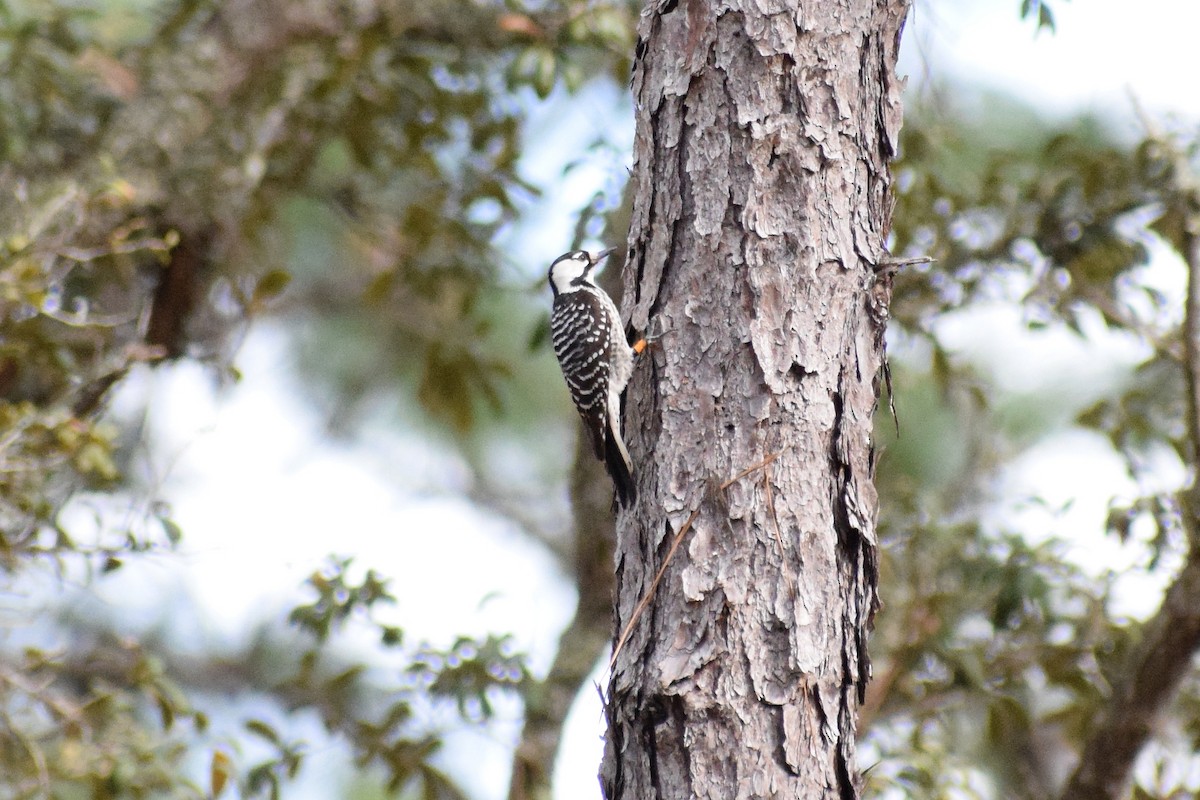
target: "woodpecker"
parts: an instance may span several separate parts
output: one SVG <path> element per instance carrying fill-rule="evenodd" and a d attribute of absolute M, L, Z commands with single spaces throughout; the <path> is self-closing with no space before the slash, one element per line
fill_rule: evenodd
<path fill-rule="evenodd" d="M 612 300 L 593 280 L 592 270 L 613 251 L 607 250 L 595 255 L 576 249 L 561 256 L 551 264 L 548 277 L 554 297 L 550 325 L 552 344 L 574 403 L 583 420 L 596 458 L 604 462 L 622 505 L 627 506 L 636 499 L 632 464 L 621 434 L 621 396 L 632 374 L 634 350 L 627 342 L 617 307 Z"/>

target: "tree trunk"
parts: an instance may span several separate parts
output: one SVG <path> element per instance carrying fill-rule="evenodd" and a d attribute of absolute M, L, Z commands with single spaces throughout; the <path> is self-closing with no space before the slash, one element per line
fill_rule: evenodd
<path fill-rule="evenodd" d="M 622 304 L 634 329 L 664 333 L 638 364 L 627 397 L 626 437 L 637 468 L 639 503 L 619 516 L 616 561 L 616 653 L 607 700 L 608 735 L 601 783 L 607 798 L 856 798 L 860 783 L 855 762 L 856 713 L 869 673 L 866 638 L 877 603 L 872 431 L 890 289 L 885 243 L 892 205 L 888 170 L 900 124 L 900 82 L 893 76 L 906 0 L 757 0 L 660 0 L 642 15 L 633 84 L 636 105 L 635 196 Z"/>

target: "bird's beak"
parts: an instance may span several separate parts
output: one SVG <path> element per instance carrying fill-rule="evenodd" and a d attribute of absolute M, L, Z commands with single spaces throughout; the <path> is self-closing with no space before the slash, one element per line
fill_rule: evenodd
<path fill-rule="evenodd" d="M 616 251 L 616 248 L 609 248 L 598 253 L 592 260 L 593 265 L 597 264 L 603 260 Z"/>

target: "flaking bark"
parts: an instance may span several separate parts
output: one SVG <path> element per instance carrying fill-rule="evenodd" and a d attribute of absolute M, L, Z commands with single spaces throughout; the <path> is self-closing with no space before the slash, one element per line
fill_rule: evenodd
<path fill-rule="evenodd" d="M 875 270 L 883 260 L 892 204 L 888 170 L 900 124 L 900 88 L 893 71 L 907 3 L 897 0 L 826 2 L 665 0 L 643 12 L 633 85 L 636 113 L 634 205 L 622 307 L 634 329 L 666 332 L 638 365 L 628 392 L 625 433 L 638 471 L 639 504 L 619 516 L 616 561 L 616 634 L 624 631 L 687 519 L 693 523 L 614 663 L 607 699 L 608 735 L 601 781 L 607 798 L 856 798 L 860 790 L 855 754 L 856 711 L 870 673 L 865 641 L 877 604 L 872 427 L 891 284 Z"/>

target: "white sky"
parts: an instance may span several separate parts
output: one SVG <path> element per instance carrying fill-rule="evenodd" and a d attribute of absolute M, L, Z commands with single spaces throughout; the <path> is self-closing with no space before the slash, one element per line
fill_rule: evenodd
<path fill-rule="evenodd" d="M 302 580 L 331 553 L 348 555 L 393 577 L 403 622 L 412 636 L 444 640 L 453 633 L 512 632 L 543 672 L 575 600 L 548 557 L 497 522 L 454 500 L 413 499 L 402 481 L 353 448 L 326 442 L 319 420 L 297 395 L 282 338 L 273 330 L 253 333 L 238 360 L 244 381 L 215 400 L 204 376 L 185 364 L 128 387 L 129 393 L 151 392 L 151 423 L 174 463 L 165 492 L 186 535 L 181 560 L 158 560 L 97 584 L 98 599 L 116 610 L 147 602 L 155 612 L 172 592 L 184 590 L 202 610 L 196 632 L 217 642 L 236 641 L 248 626 L 284 613 Z M 916 89 L 924 74 L 986 84 L 1019 94 L 1053 114 L 1097 106 L 1127 117 L 1130 88 L 1151 110 L 1183 112 L 1192 120 L 1200 119 L 1200 94 L 1194 87 L 1200 59 L 1193 40 L 1200 27 L 1200 3 L 1193 0 L 1096 0 L 1054 1 L 1058 35 L 1033 35 L 1033 24 L 1018 21 L 1019 0 L 922 3 L 905 32 L 903 67 Z M 1014 485 L 1050 485 L 1084 511 L 1072 524 L 1096 529 L 1109 492 L 1128 489 L 1126 478 L 1089 442 L 1069 433 L 1028 458 Z M 617 96 L 605 89 L 588 97 L 589 108 L 549 109 L 543 116 L 556 124 L 530 149 L 543 157 L 527 167 L 535 181 L 553 186 L 569 153 L 557 151 L 548 143 L 589 141 L 605 124 L 632 125 Z M 528 230 L 530 261 L 543 264 L 567 246 L 577 208 L 606 177 L 604 166 L 592 166 L 573 173 L 546 196 Z M 587 688 L 576 704 L 557 776 L 557 799 L 599 797 L 596 780 L 601 722 L 596 692 Z M 504 797 L 511 727 L 473 741 L 450 758 L 476 797 L 487 800 Z M 1003 372 L 1016 354 L 1029 366 L 1018 379 L 1038 384 L 1061 366 L 1061 361 L 1016 349 L 989 352 L 965 336 L 962 347 Z M 1003 341 L 1014 320 L 989 320 L 988 338 Z M 333 791 L 319 779 L 309 777 L 312 797 Z M 417 460 L 424 457 L 419 446 L 401 441 L 397 446 Z M 1153 587 L 1138 592 L 1153 605 Z M 614 137 L 623 143 L 632 139 L 628 130 Z"/>
<path fill-rule="evenodd" d="M 1018 22 L 1019 0 L 917 0 L 916 18 L 910 18 L 902 46 L 901 72 L 907 72 L 915 84 L 928 74 L 952 77 L 955 81 L 993 87 L 1021 97 L 1046 112 L 1067 114 L 1083 109 L 1100 109 L 1128 118 L 1130 91 L 1151 111 L 1181 113 L 1193 122 L 1200 118 L 1200 97 L 1192 79 L 1200 70 L 1200 51 L 1195 46 L 1195 34 L 1200 28 L 1200 4 L 1194 0 L 1049 0 L 1057 25 L 1057 34 L 1035 33 L 1032 21 Z"/>

